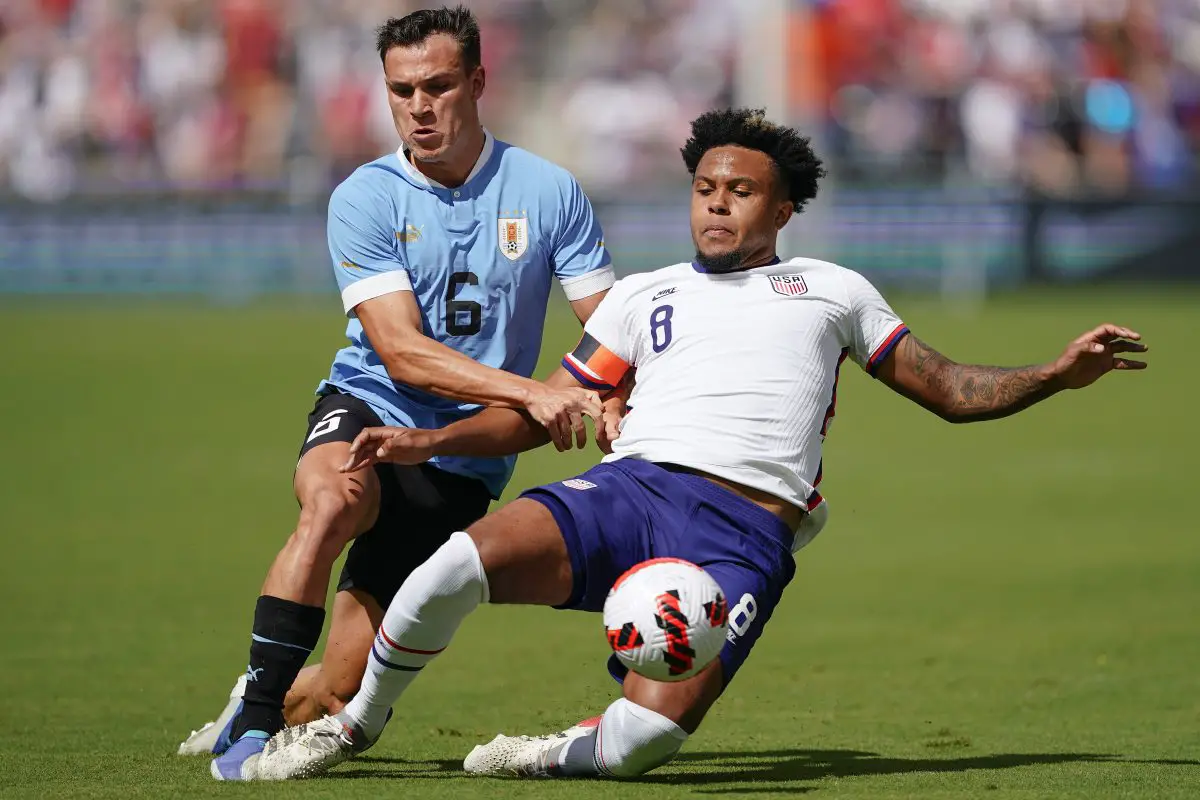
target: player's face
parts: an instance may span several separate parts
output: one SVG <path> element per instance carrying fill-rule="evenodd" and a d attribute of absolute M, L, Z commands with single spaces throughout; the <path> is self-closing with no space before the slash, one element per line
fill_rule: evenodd
<path fill-rule="evenodd" d="M 449 35 L 435 34 L 413 47 L 392 47 L 384 58 L 384 73 L 390 107 L 398 133 L 416 160 L 435 163 L 453 161 L 457 155 L 460 133 L 480 126 L 477 104 L 484 88 L 485 78 L 483 67 L 466 70 L 458 43 Z"/>
<path fill-rule="evenodd" d="M 773 162 L 765 153 L 736 146 L 723 146 L 709 150 L 701 159 L 695 172 L 692 188 L 691 217 L 692 234 L 699 261 L 715 271 L 724 271 L 767 261 L 774 257 L 778 232 L 792 215 L 791 203 L 780 200 L 776 185 L 776 172 Z"/>

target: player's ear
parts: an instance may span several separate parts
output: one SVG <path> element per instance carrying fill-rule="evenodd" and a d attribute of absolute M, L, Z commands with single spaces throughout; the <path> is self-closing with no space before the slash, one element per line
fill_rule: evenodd
<path fill-rule="evenodd" d="M 794 208 L 790 200 L 784 200 L 779 206 L 774 220 L 777 230 L 781 230 L 787 223 L 790 219 L 794 212 Z"/>
<path fill-rule="evenodd" d="M 486 82 L 486 75 L 484 67 L 482 65 L 475 68 L 469 78 L 472 98 L 477 101 L 482 97 Z"/>

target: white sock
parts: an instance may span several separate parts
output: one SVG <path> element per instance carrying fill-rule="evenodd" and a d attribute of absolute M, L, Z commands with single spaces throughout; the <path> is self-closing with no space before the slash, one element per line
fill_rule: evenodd
<path fill-rule="evenodd" d="M 565 776 L 584 776 L 633 777 L 641 775 L 670 761 L 679 751 L 688 738 L 686 731 L 664 716 L 621 697 L 609 706 L 594 732 L 569 742 L 557 756 L 560 772 Z"/>
<path fill-rule="evenodd" d="M 400 588 L 388 608 L 376 638 L 360 690 L 339 716 L 349 719 L 371 739 L 377 738 L 387 719 L 388 711 L 425 665 L 446 648 L 463 619 L 480 604 L 488 601 L 488 584 L 477 549 L 468 534 L 457 531 L 432 557 L 412 573 Z"/>

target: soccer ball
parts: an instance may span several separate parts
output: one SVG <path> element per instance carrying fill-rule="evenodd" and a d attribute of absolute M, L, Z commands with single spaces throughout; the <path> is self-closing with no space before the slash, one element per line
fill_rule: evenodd
<path fill-rule="evenodd" d="M 717 582 L 699 566 L 681 559 L 657 558 L 636 565 L 618 579 L 607 596 L 602 612 L 608 640 L 617 658 L 629 669 L 647 678 L 663 681 L 679 681 L 697 674 L 717 657 L 725 641 L 728 619 L 727 602 Z"/>

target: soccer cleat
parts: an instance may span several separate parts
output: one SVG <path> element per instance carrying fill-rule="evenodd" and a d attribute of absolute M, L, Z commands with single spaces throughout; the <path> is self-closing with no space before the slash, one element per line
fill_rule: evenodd
<path fill-rule="evenodd" d="M 231 746 L 230 735 L 234 720 L 241 711 L 246 682 L 245 674 L 239 677 L 230 693 L 227 704 L 215 721 L 206 723 L 198 730 L 194 730 L 190 735 L 178 748 L 178 755 L 221 755 Z"/>
<path fill-rule="evenodd" d="M 364 733 L 336 717 L 326 716 L 319 720 L 284 729 L 271 738 L 258 764 L 258 778 L 262 780 L 281 780 L 314 777 L 321 774 L 371 747 L 375 743 L 367 739 Z"/>
<path fill-rule="evenodd" d="M 590 734 L 595 730 L 598 718 L 579 723 L 559 733 L 537 736 L 513 736 L 497 735 L 491 742 L 475 746 L 462 763 L 466 772 L 477 775 L 521 777 L 556 777 L 558 773 L 557 755 L 565 744 L 573 740 Z"/>
<path fill-rule="evenodd" d="M 210 771 L 215 779 L 225 781 L 246 781 L 255 780 L 258 776 L 258 767 L 261 757 L 270 735 L 264 731 L 252 730 L 245 733 L 222 754 L 211 762 Z"/>

